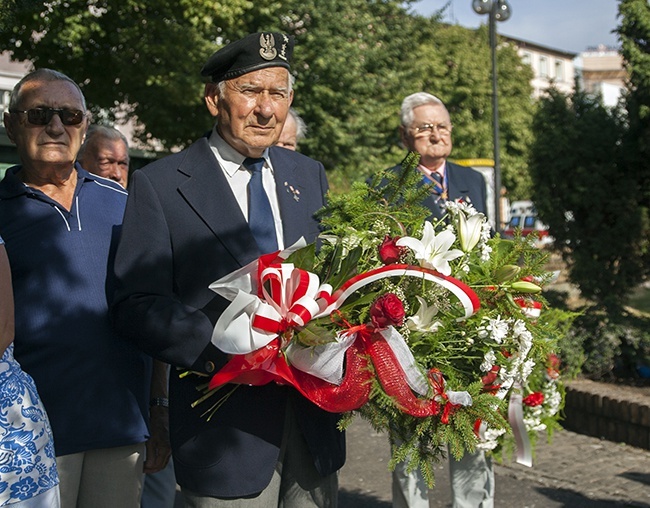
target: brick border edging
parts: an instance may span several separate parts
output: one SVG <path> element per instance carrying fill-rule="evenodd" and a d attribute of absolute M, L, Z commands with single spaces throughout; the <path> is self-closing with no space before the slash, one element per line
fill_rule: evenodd
<path fill-rule="evenodd" d="M 566 385 L 565 420 L 561 423 L 567 429 L 575 432 L 626 444 L 650 450 L 650 400 L 643 402 L 625 399 L 625 394 L 617 395 L 606 395 L 578 386 Z"/>

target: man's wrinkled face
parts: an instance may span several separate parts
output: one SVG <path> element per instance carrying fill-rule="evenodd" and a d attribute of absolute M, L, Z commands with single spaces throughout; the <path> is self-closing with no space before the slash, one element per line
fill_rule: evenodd
<path fill-rule="evenodd" d="M 97 139 L 92 138 L 88 141 L 94 143 L 85 149 L 82 161 L 80 161 L 84 169 L 92 173 L 115 181 L 126 188 L 128 182 L 129 162 L 129 157 L 128 150 L 123 140 Z"/>
<path fill-rule="evenodd" d="M 402 142 L 408 150 L 415 151 L 421 155 L 420 163 L 426 167 L 433 169 L 437 168 L 450 154 L 452 149 L 451 124 L 449 113 L 442 105 L 426 104 L 413 109 L 413 120 L 410 126 L 401 128 Z"/>
<path fill-rule="evenodd" d="M 281 133 L 280 137 L 275 145 L 294 151 L 297 149 L 297 125 L 292 115 L 288 115 Z"/>
<path fill-rule="evenodd" d="M 293 98 L 287 69 L 280 67 L 271 67 L 251 72 L 224 82 L 223 93 L 219 93 L 217 84 L 206 85 L 206 102 L 210 111 L 217 116 L 217 128 L 220 135 L 239 152 L 249 157 L 259 157 L 266 148 L 275 144 L 279 137 Z"/>
<path fill-rule="evenodd" d="M 47 125 L 34 125 L 29 122 L 26 113 L 5 113 L 4 122 L 8 136 L 15 144 L 23 165 L 30 168 L 60 166 L 67 167 L 73 165 L 88 127 L 88 119 L 85 115 L 82 123 L 75 125 L 64 125 L 59 114 L 53 114 Z M 23 111 L 35 108 L 50 108 L 76 110 L 84 110 L 83 100 L 79 91 L 72 83 L 64 80 L 34 80 L 26 83 L 22 86 L 15 110 Z"/>

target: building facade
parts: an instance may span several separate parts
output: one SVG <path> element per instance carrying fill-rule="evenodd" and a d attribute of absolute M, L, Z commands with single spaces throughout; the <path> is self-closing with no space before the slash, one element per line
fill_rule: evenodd
<path fill-rule="evenodd" d="M 564 93 L 570 93 L 574 90 L 575 78 L 574 60 L 578 54 L 544 46 L 527 41 L 506 36 L 502 36 L 504 40 L 516 46 L 523 63 L 530 65 L 533 71 L 534 76 L 531 82 L 533 89 L 533 97 L 538 98 L 553 85 L 560 91 Z"/>

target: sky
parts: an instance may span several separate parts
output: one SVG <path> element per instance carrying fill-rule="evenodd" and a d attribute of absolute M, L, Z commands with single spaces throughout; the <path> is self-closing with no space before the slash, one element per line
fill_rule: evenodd
<path fill-rule="evenodd" d="M 507 21 L 497 22 L 496 29 L 498 33 L 563 51 L 578 53 L 599 45 L 618 47 L 616 34 L 611 33 L 618 25 L 617 10 L 618 0 L 507 0 L 511 9 L 511 16 Z M 411 5 L 411 9 L 421 15 L 430 16 L 449 4 L 442 19 L 445 22 L 472 28 L 488 23 L 488 16 L 476 14 L 472 8 L 472 0 L 421 0 Z"/>

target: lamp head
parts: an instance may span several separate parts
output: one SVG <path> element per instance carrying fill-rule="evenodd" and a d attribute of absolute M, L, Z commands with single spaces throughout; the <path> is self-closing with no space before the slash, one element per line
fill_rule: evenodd
<path fill-rule="evenodd" d="M 498 0 L 495 11 L 495 21 L 506 21 L 510 18 L 511 14 L 511 10 L 510 6 L 506 0 Z"/>
<path fill-rule="evenodd" d="M 493 0 L 472 0 L 472 7 L 475 12 L 480 15 L 487 14 L 491 12 L 493 5 Z"/>

